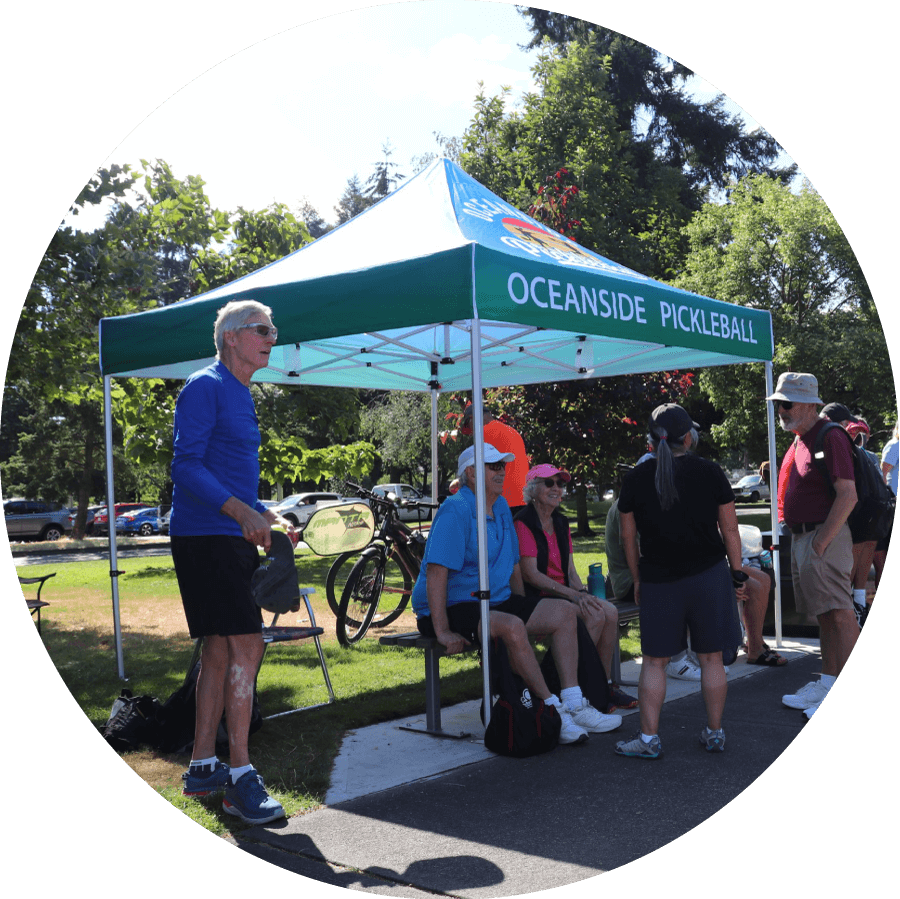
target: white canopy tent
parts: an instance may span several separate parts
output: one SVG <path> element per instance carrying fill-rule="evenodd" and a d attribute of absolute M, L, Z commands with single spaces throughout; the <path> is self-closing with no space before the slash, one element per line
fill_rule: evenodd
<path fill-rule="evenodd" d="M 108 505 L 113 508 L 110 384 L 112 377 L 184 378 L 213 360 L 213 323 L 217 309 L 230 300 L 252 298 L 271 306 L 280 337 L 267 366 L 253 377 L 257 382 L 428 391 L 432 396 L 433 468 L 436 472 L 437 397 L 440 390 L 472 390 L 477 491 L 484 491 L 482 390 L 490 387 L 755 362 L 765 363 L 766 395 L 772 392 L 773 327 L 768 311 L 718 302 L 662 284 L 585 249 L 518 211 L 445 159 L 437 160 L 374 207 L 283 259 L 228 285 L 173 305 L 133 315 L 103 319 L 100 324 L 100 357 L 105 389 Z M 116 647 L 120 678 L 125 676 L 119 616 L 115 528 L 110 527 L 110 554 Z M 479 505 L 478 528 L 481 594 L 488 595 L 485 515 Z M 781 641 L 780 577 L 776 552 L 776 638 Z M 775 487 L 774 411 L 768 407 L 770 459 Z M 773 502 L 772 527 L 776 534 L 778 515 Z M 485 665 L 485 696 L 489 695 L 489 674 Z M 489 602 L 482 600 L 482 616 L 485 623 Z"/>

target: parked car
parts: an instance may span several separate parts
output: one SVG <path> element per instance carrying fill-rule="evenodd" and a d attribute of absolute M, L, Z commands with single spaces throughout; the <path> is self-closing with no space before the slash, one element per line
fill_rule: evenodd
<path fill-rule="evenodd" d="M 342 497 L 338 493 L 324 492 L 308 492 L 289 496 L 275 505 L 271 507 L 272 511 L 289 521 L 296 527 L 303 528 L 314 512 L 324 507 L 351 501 L 350 499 Z"/>
<path fill-rule="evenodd" d="M 35 538 L 42 540 L 58 540 L 71 531 L 70 514 L 68 509 L 57 503 L 30 500 L 13 499 L 4 502 L 5 521 L 9 539 L 16 540 Z"/>
<path fill-rule="evenodd" d="M 169 528 L 171 513 L 171 505 L 164 514 L 159 514 L 157 518 L 157 528 L 159 533 L 163 535 L 169 535 Z M 159 507 L 160 511 L 163 507 Z"/>
<path fill-rule="evenodd" d="M 92 531 L 94 536 L 106 536 L 109 532 L 109 518 L 107 508 L 108 507 L 104 506 L 97 510 L 94 516 Z M 145 503 L 117 503 L 114 508 L 114 517 L 116 518 L 126 512 L 142 509 L 151 508 Z"/>
<path fill-rule="evenodd" d="M 735 500 L 747 500 L 750 502 L 756 502 L 762 499 L 770 499 L 770 488 L 759 474 L 748 475 L 740 479 L 737 483 L 732 485 Z"/>
<path fill-rule="evenodd" d="M 431 503 L 431 497 L 423 495 L 420 491 L 408 484 L 395 483 L 393 484 L 381 484 L 372 488 L 372 492 L 377 495 L 386 497 L 392 493 L 400 502 L 398 511 L 401 521 L 425 521 L 430 519 L 433 509 L 421 509 L 404 507 L 403 503 L 409 501 Z"/>
<path fill-rule="evenodd" d="M 93 523 L 96 512 L 104 506 L 92 505 L 87 508 L 84 534 L 87 536 L 93 536 Z M 74 526 L 78 510 L 77 506 L 74 506 L 69 509 L 70 516 L 70 529 L 74 529 Z"/>
<path fill-rule="evenodd" d="M 133 535 L 144 536 L 150 536 L 158 532 L 158 507 L 148 507 L 123 513 L 115 518 L 116 533 L 125 536 Z"/>

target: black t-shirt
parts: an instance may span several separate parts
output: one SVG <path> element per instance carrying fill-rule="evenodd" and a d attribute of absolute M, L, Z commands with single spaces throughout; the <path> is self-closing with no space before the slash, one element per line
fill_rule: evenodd
<path fill-rule="evenodd" d="M 674 457 L 674 479 L 679 498 L 668 511 L 662 511 L 655 485 L 657 462 L 654 458 L 636 466 L 624 479 L 619 501 L 619 513 L 633 513 L 640 540 L 640 574 L 643 581 L 658 583 L 676 580 L 702 572 L 721 561 L 726 555 L 724 543 L 718 528 L 719 506 L 734 502 L 733 491 L 722 469 L 716 463 L 688 453 Z"/>

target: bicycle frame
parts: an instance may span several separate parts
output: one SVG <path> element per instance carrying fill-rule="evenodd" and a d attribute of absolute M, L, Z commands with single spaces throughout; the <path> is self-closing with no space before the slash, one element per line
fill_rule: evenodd
<path fill-rule="evenodd" d="M 364 557 L 377 553 L 381 554 L 384 561 L 391 557 L 405 570 L 414 584 L 419 575 L 423 550 L 415 539 L 415 533 L 398 519 L 393 504 L 385 507 L 378 534 L 359 557 Z M 383 592 L 406 594 L 409 595 L 411 591 L 385 585 Z"/>

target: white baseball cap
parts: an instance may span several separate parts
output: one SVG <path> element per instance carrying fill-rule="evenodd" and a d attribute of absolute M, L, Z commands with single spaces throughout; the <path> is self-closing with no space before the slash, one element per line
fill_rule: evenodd
<path fill-rule="evenodd" d="M 502 453 L 490 444 L 484 443 L 484 464 L 504 461 L 508 463 L 515 459 L 514 453 Z M 463 451 L 459 456 L 457 474 L 458 476 L 462 476 L 466 468 L 475 465 L 475 446 L 473 445 Z"/>

